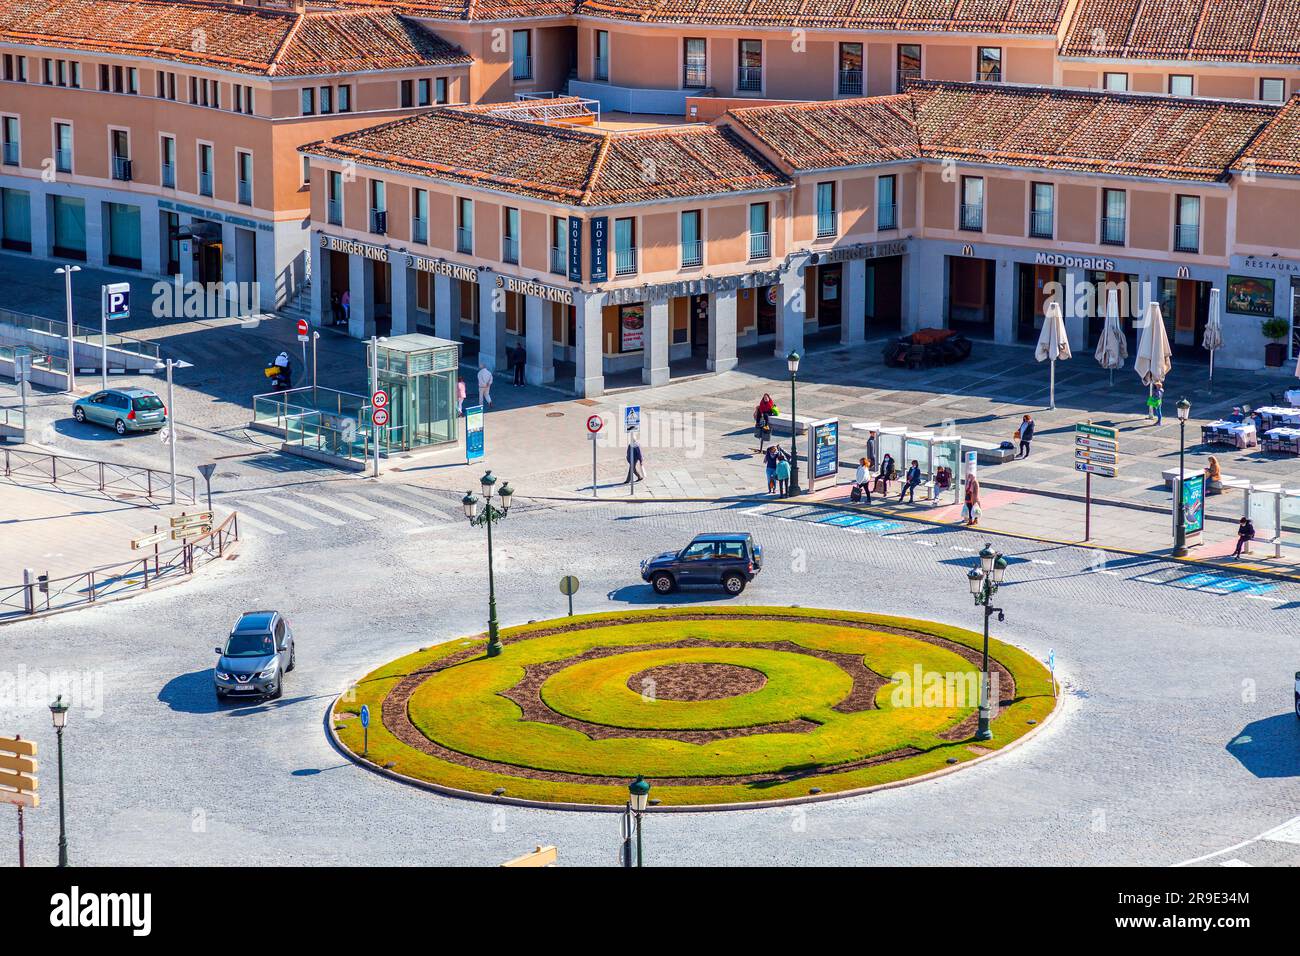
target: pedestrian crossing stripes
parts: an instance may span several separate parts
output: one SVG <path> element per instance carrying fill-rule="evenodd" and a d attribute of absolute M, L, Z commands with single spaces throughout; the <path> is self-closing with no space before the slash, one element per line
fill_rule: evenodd
<path fill-rule="evenodd" d="M 221 497 L 222 504 L 239 512 L 241 525 L 254 535 L 263 534 L 272 536 L 365 526 L 371 528 L 385 528 L 408 534 L 418 534 L 444 530 L 458 525 L 459 510 L 452 499 L 438 497 L 436 493 L 410 486 L 391 485 L 381 487 L 371 486 L 357 492 L 337 492 L 320 489 L 313 492 L 283 489 L 265 493 L 234 493 Z"/>

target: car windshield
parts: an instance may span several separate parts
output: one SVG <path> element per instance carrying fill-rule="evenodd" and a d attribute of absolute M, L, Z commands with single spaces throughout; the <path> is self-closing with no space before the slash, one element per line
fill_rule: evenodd
<path fill-rule="evenodd" d="M 154 410 L 161 409 L 163 406 L 161 399 L 153 395 L 137 397 L 133 400 L 133 408 L 138 411 Z"/>
<path fill-rule="evenodd" d="M 230 635 L 226 647 L 225 656 L 234 658 L 266 656 L 275 653 L 274 643 L 272 637 L 269 633 L 241 633 L 237 632 Z"/>

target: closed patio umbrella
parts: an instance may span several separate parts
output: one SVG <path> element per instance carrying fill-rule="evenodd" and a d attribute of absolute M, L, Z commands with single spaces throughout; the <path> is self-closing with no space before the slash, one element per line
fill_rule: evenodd
<path fill-rule="evenodd" d="M 1123 367 L 1128 354 L 1127 344 L 1122 328 L 1119 316 L 1117 291 L 1112 289 L 1108 292 L 1104 325 L 1095 352 L 1095 357 L 1101 366 L 1110 372 L 1110 381 L 1113 386 L 1115 370 Z"/>
<path fill-rule="evenodd" d="M 1210 292 L 1209 307 L 1209 315 L 1203 337 L 1202 346 L 1210 352 L 1209 381 L 1212 385 L 1215 352 L 1223 346 L 1222 327 L 1221 317 L 1219 312 L 1220 290 L 1213 287 Z"/>
<path fill-rule="evenodd" d="M 1142 332 L 1138 345 L 1135 361 L 1135 370 L 1143 383 L 1148 385 L 1149 398 L 1153 391 L 1154 383 L 1165 379 L 1172 367 L 1171 353 L 1162 313 L 1159 304 L 1153 301 L 1148 303 Z M 1148 418 L 1150 413 L 1148 405 Z"/>
<path fill-rule="evenodd" d="M 1062 310 L 1058 301 L 1053 298 L 1046 303 L 1044 321 L 1035 354 L 1037 361 L 1050 361 L 1049 408 L 1055 410 L 1054 390 L 1055 378 L 1055 365 L 1058 360 L 1069 360 L 1072 356 L 1064 323 Z"/>

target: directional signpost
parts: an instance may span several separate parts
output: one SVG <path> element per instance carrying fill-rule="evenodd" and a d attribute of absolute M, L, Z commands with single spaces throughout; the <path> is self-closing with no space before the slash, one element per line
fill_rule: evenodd
<path fill-rule="evenodd" d="M 1118 429 L 1114 427 L 1094 425 L 1090 423 L 1077 423 L 1075 427 L 1075 470 L 1085 474 L 1086 481 L 1085 496 L 1085 541 L 1090 539 L 1091 493 L 1091 482 L 1093 475 L 1109 478 L 1117 478 L 1119 466 Z"/>
<path fill-rule="evenodd" d="M 39 806 L 37 770 L 37 743 L 16 737 L 0 737 L 0 803 L 16 804 L 18 816 L 18 867 L 25 867 L 24 826 L 24 810 L 28 807 L 35 808 Z"/>
<path fill-rule="evenodd" d="M 170 535 L 173 540 L 179 540 L 183 541 L 210 533 L 212 529 L 213 512 L 199 512 L 191 514 L 182 513 L 181 515 L 170 518 Z"/>
<path fill-rule="evenodd" d="M 592 445 L 593 463 L 592 497 L 598 497 L 597 482 L 597 438 L 604 424 L 603 417 L 592 414 L 586 421 L 588 437 Z"/>

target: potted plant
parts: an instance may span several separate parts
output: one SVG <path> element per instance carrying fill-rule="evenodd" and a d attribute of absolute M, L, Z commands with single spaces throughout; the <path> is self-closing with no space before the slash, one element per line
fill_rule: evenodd
<path fill-rule="evenodd" d="M 1271 317 L 1261 322 L 1261 330 L 1265 338 L 1269 340 L 1265 350 L 1265 361 L 1267 367 L 1281 367 L 1285 361 L 1286 351 L 1284 342 L 1290 330 L 1288 321 L 1279 317 Z"/>

